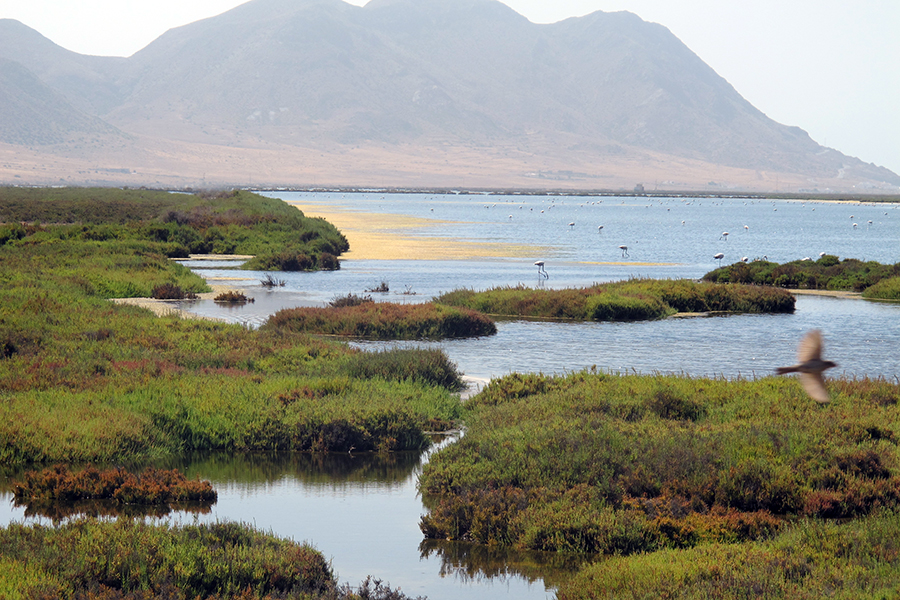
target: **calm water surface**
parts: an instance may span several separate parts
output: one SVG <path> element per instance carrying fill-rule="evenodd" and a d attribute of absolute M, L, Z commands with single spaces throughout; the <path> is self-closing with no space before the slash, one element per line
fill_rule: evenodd
<path fill-rule="evenodd" d="M 452 261 L 424 255 L 423 260 L 345 260 L 340 271 L 329 273 L 279 273 L 287 286 L 269 292 L 258 284 L 264 274 L 234 270 L 234 264 L 186 263 L 207 278 L 245 278 L 231 283 L 247 287 L 257 302 L 243 307 L 222 308 L 209 301 L 184 304 L 188 310 L 257 326 L 279 309 L 294 306 L 322 306 L 338 295 L 361 294 L 386 281 L 392 292 L 372 295 L 378 301 L 421 302 L 453 289 L 524 285 L 563 288 L 635 277 L 696 279 L 717 266 L 714 254 L 725 253 L 724 263 L 764 256 L 779 263 L 824 253 L 887 263 L 900 262 L 900 205 L 736 199 L 513 196 L 461 195 L 272 193 L 286 201 L 329 210 L 413 216 L 428 224 L 396 233 L 476 243 L 495 242 L 509 244 L 510 256 L 478 260 Z M 593 366 L 608 371 L 685 373 L 694 376 L 761 376 L 794 359 L 796 342 L 807 329 L 821 328 L 825 334 L 828 355 L 840 364 L 839 375 L 900 376 L 900 304 L 800 295 L 794 315 L 739 315 L 632 323 L 559 323 L 516 321 L 500 322 L 498 336 L 415 345 L 441 346 L 466 375 L 482 380 L 516 371 L 559 373 Z M 539 281 L 534 261 L 543 259 L 551 278 Z M 519 256 L 523 244 L 541 247 L 541 255 Z M 378 348 L 397 344 L 359 342 L 362 347 Z M 619 245 L 628 245 L 628 257 L 623 257 Z"/>
<path fill-rule="evenodd" d="M 778 263 L 823 253 L 888 263 L 900 262 L 900 206 L 891 204 L 849 204 L 731 199 L 670 199 L 468 195 L 272 193 L 280 198 L 329 211 L 338 210 L 417 217 L 429 221 L 401 232 L 404 236 L 509 244 L 508 256 L 458 262 L 431 255 L 415 261 L 345 260 L 337 273 L 277 273 L 287 284 L 270 292 L 258 284 L 264 274 L 235 270 L 236 263 L 188 262 L 189 267 L 211 280 L 221 279 L 250 292 L 256 303 L 237 308 L 220 307 L 211 302 L 184 303 L 187 310 L 257 327 L 278 309 L 295 306 L 321 306 L 338 295 L 361 294 L 384 281 L 392 288 L 389 294 L 373 294 L 376 300 L 418 303 L 460 287 L 479 289 L 520 284 L 560 288 L 633 277 L 698 278 L 716 266 L 715 253 L 725 253 L 724 264 L 763 256 Z M 371 573 L 413 595 L 422 594 L 434 599 L 485 598 L 550 598 L 555 584 L 578 567 L 581 558 L 539 553 L 499 552 L 464 544 L 424 543 L 417 522 L 426 509 L 416 491 L 417 476 L 428 455 L 400 454 L 391 457 L 355 456 L 206 457 L 177 466 L 212 481 L 219 492 L 219 501 L 207 515 L 171 517 L 186 521 L 235 520 L 315 545 L 330 559 L 341 581 L 357 583 Z M 632 323 L 563 323 L 502 321 L 496 336 L 413 345 L 442 347 L 466 375 L 482 383 L 513 371 L 559 373 L 591 367 L 616 372 L 673 372 L 694 376 L 757 377 L 770 375 L 776 366 L 793 362 L 797 340 L 808 329 L 821 327 L 826 337 L 826 356 L 840 364 L 837 375 L 900 377 L 900 304 L 799 295 L 794 315 L 739 315 Z M 0 492 L 0 522 L 25 519 L 23 510 L 12 506 L 9 492 Z M 539 281 L 533 262 L 544 259 L 550 280 Z M 355 342 L 372 349 L 398 344 Z M 521 246 L 540 248 L 525 257 Z M 628 245 L 627 258 L 619 245 Z"/>

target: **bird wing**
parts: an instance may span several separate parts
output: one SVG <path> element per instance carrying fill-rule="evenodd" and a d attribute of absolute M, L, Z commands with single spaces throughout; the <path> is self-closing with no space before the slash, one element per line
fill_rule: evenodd
<path fill-rule="evenodd" d="M 800 381 L 807 393 L 816 401 L 820 403 L 826 403 L 830 401 L 830 395 L 825 387 L 825 383 L 821 373 L 805 373 L 801 372 L 799 376 Z"/>
<path fill-rule="evenodd" d="M 821 360 L 823 342 L 820 330 L 812 330 L 802 339 L 798 349 L 798 360 L 800 364 L 810 361 Z"/>

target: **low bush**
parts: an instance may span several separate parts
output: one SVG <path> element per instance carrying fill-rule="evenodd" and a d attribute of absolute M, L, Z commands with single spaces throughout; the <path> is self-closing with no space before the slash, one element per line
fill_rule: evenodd
<path fill-rule="evenodd" d="M 215 296 L 214 302 L 229 304 L 243 304 L 256 302 L 254 298 L 246 296 L 243 292 L 235 291 L 226 291 Z"/>
<path fill-rule="evenodd" d="M 557 594 L 558 600 L 592 600 L 632 598 L 724 599 L 759 598 L 811 600 L 826 597 L 855 598 L 890 598 L 900 586 L 900 522 L 896 512 L 884 511 L 867 519 L 845 522 L 801 520 L 772 538 L 743 544 L 724 543 L 708 544 L 685 550 L 672 549 L 625 557 L 613 557 L 588 566 L 572 579 L 562 583 Z"/>
<path fill-rule="evenodd" d="M 339 589 L 328 561 L 312 547 L 277 538 L 234 523 L 220 523 L 179 527 L 128 520 L 104 521 L 80 519 L 52 527 L 12 524 L 0 530 L 0 594 L 9 599 L 28 598 L 140 599 L 163 598 L 186 600 L 196 598 L 252 600 L 275 597 L 296 600 L 354 598 L 347 589 Z"/>
<path fill-rule="evenodd" d="M 716 542 L 738 542 L 772 535 L 793 518 L 849 518 L 867 515 L 884 507 L 900 507 L 900 460 L 894 440 L 900 425 L 895 409 L 900 386 L 883 380 L 830 380 L 835 399 L 827 408 L 812 403 L 795 380 L 769 378 L 752 381 L 709 380 L 670 376 L 627 376 L 583 372 L 554 377 L 514 374 L 495 380 L 465 404 L 466 436 L 431 457 L 420 478 L 420 490 L 430 499 L 431 513 L 421 519 L 426 537 L 462 539 L 532 549 L 622 554 Z"/>
<path fill-rule="evenodd" d="M 369 298 L 361 298 L 351 295 L 345 298 L 337 298 L 329 308 L 295 308 L 278 311 L 263 326 L 263 330 L 277 330 L 378 339 L 437 339 L 482 336 L 496 334 L 496 326 L 489 318 L 472 310 L 460 309 L 431 303 L 417 304 L 375 303 Z"/>
<path fill-rule="evenodd" d="M 862 292 L 884 280 L 900 277 L 900 263 L 887 265 L 872 261 L 866 262 L 850 258 L 842 260 L 832 255 L 825 255 L 816 260 L 799 260 L 781 264 L 757 259 L 748 263 L 739 262 L 716 269 L 702 276 L 705 281 L 720 283 L 749 283 L 787 288 L 825 290 L 841 290 Z"/>
<path fill-rule="evenodd" d="M 164 283 L 153 288 L 151 295 L 152 298 L 156 299 L 171 300 L 194 299 L 198 298 L 197 294 L 191 292 L 187 292 L 177 285 L 169 283 Z"/>
<path fill-rule="evenodd" d="M 442 387 L 451 391 L 461 391 L 465 385 L 457 368 L 442 351 L 431 349 L 391 349 L 380 351 L 357 354 L 349 362 L 348 371 L 351 377 L 366 378 L 377 378 L 400 381 L 413 381 Z"/>
<path fill-rule="evenodd" d="M 890 277 L 892 278 L 883 279 L 874 284 L 863 291 L 863 297 L 869 299 L 894 300 L 900 300 L 900 277 Z"/>
<path fill-rule="evenodd" d="M 628 321 L 657 319 L 681 312 L 707 312 L 711 311 L 765 313 L 793 312 L 795 299 L 787 292 L 769 287 L 701 283 L 685 280 L 647 280 L 635 279 L 578 289 L 549 290 L 518 287 L 495 288 L 487 291 L 457 290 L 439 296 L 435 302 L 470 309 L 493 315 L 600 321 Z"/>
<path fill-rule="evenodd" d="M 328 306 L 332 308 L 341 308 L 357 306 L 367 303 L 375 302 L 374 301 L 371 296 L 359 296 L 349 292 L 347 296 L 338 296 L 328 302 Z"/>
<path fill-rule="evenodd" d="M 18 504 L 55 501 L 69 502 L 79 500 L 111 499 L 124 504 L 167 504 L 173 502 L 215 502 L 218 496 L 208 481 L 188 480 L 179 471 L 150 468 L 139 474 L 134 474 L 119 468 L 100 470 L 94 467 L 88 467 L 76 472 L 71 472 L 66 465 L 58 465 L 39 471 L 26 471 L 20 479 L 13 482 L 13 497 Z"/>

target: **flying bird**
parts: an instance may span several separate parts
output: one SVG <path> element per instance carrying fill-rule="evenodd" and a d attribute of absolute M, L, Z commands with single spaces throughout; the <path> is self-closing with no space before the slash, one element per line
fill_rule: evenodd
<path fill-rule="evenodd" d="M 811 398 L 820 403 L 826 403 L 830 401 L 830 396 L 825 386 L 823 371 L 838 366 L 836 363 L 822 359 L 823 340 L 820 330 L 812 330 L 802 339 L 798 348 L 798 364 L 788 367 L 778 367 L 775 372 L 780 375 L 797 372 L 804 388 Z"/>

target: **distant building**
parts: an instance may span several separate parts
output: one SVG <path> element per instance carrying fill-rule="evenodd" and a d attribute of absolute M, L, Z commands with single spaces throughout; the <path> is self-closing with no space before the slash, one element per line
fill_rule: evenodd
<path fill-rule="evenodd" d="M 634 188 L 634 192 L 637 193 L 643 193 L 645 190 L 644 186 L 642 183 L 638 183 Z"/>

